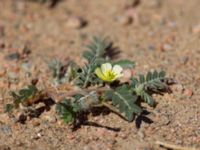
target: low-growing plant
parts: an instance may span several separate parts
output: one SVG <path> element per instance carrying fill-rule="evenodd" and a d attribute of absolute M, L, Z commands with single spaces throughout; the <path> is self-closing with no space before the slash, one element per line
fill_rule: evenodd
<path fill-rule="evenodd" d="M 147 103 L 150 107 L 155 107 L 156 103 L 151 94 L 162 94 L 165 92 L 169 92 L 169 78 L 165 78 L 165 71 L 158 71 L 148 72 L 147 75 L 131 76 L 128 81 L 124 82 L 120 79 L 124 77 L 124 70 L 128 69 L 131 70 L 135 67 L 135 63 L 129 60 L 118 60 L 114 59 L 118 52 L 116 48 L 113 48 L 112 43 L 105 39 L 94 37 L 93 41 L 87 46 L 87 48 L 83 54 L 83 58 L 87 61 L 84 66 L 80 66 L 74 62 L 64 65 L 56 59 L 50 65 L 54 79 L 56 79 L 57 91 L 59 91 L 59 86 L 70 86 L 70 88 L 62 90 L 64 96 L 59 100 L 52 96 L 52 92 L 56 92 L 51 89 L 51 93 L 48 89 L 38 90 L 35 85 L 31 85 L 26 89 L 19 90 L 19 93 L 12 92 L 12 96 L 14 101 L 13 104 L 8 104 L 6 108 L 8 112 L 13 108 L 18 108 L 19 104 L 23 104 L 25 106 L 29 105 L 38 101 L 45 97 L 48 97 L 54 100 L 56 104 L 56 110 L 62 120 L 67 123 L 76 123 L 80 115 L 89 111 L 97 107 L 106 107 L 111 111 L 116 113 L 125 119 L 130 122 L 134 120 L 134 117 L 141 114 L 145 109 L 142 105 L 142 103 Z M 32 102 L 31 99 L 35 99 Z"/>

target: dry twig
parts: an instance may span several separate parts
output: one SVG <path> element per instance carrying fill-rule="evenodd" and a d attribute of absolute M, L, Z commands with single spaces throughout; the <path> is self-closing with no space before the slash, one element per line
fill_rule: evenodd
<path fill-rule="evenodd" d="M 169 149 L 178 150 L 197 150 L 197 149 L 190 147 L 184 147 L 177 145 L 167 143 L 159 141 L 156 141 L 156 144 L 164 147 Z"/>

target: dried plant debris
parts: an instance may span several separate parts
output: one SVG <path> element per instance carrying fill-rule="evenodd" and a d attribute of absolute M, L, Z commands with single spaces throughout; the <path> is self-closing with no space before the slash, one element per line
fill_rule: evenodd
<path fill-rule="evenodd" d="M 142 103 L 146 103 L 150 106 L 154 108 L 156 103 L 151 94 L 162 94 L 165 92 L 170 92 L 169 87 L 169 83 L 171 83 L 172 79 L 167 78 L 164 71 L 160 71 L 148 72 L 147 75 L 131 76 L 128 82 L 123 82 L 119 79 L 124 76 L 123 69 L 132 69 L 135 67 L 135 63 L 129 60 L 116 60 L 114 56 L 118 55 L 119 53 L 116 48 L 113 48 L 113 44 L 106 39 L 94 37 L 93 41 L 88 45 L 86 50 L 83 54 L 83 58 L 87 61 L 84 66 L 80 66 L 74 62 L 70 61 L 71 62 L 63 63 L 56 59 L 51 62 L 49 66 L 52 71 L 55 85 L 54 87 L 48 87 L 47 89 L 39 90 L 37 89 L 36 85 L 29 85 L 28 88 L 22 89 L 17 93 L 15 92 L 11 92 L 13 103 L 6 105 L 6 112 L 10 112 L 14 108 L 21 108 L 18 106 L 29 107 L 34 105 L 38 102 L 40 102 L 44 99 L 51 99 L 56 105 L 56 111 L 60 117 L 65 122 L 75 124 L 80 117 L 79 116 L 97 107 L 106 107 L 111 111 L 116 113 L 126 120 L 130 122 L 134 120 L 135 116 L 140 115 L 145 109 L 142 105 Z M 59 91 L 62 98 L 61 97 L 58 101 L 55 95 L 59 95 Z"/>

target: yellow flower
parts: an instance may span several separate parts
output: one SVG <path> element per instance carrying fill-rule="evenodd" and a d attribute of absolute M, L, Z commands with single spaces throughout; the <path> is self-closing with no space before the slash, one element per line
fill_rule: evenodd
<path fill-rule="evenodd" d="M 108 82 L 112 82 L 117 79 L 123 76 L 122 70 L 123 71 L 122 67 L 119 65 L 114 65 L 114 67 L 111 67 L 113 66 L 109 63 L 105 63 L 101 65 L 102 66 L 95 69 L 95 74 L 101 79 Z"/>

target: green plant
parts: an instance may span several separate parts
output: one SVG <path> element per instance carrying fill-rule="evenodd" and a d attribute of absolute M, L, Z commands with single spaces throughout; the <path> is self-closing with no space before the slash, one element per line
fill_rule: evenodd
<path fill-rule="evenodd" d="M 38 90 L 34 85 L 30 85 L 26 88 L 22 89 L 17 93 L 13 91 L 10 93 L 13 98 L 13 103 L 11 104 L 7 104 L 5 110 L 7 112 L 13 111 L 11 110 L 14 108 L 18 108 L 20 104 L 27 105 L 28 105 L 29 101 L 29 100 L 33 100 L 35 97 L 38 91 Z"/>
<path fill-rule="evenodd" d="M 33 86 L 29 86 L 28 89 L 23 89 L 19 91 L 19 94 L 13 93 L 12 94 L 15 106 L 35 98 L 34 102 L 41 99 L 41 97 L 48 97 L 53 99 L 56 103 L 56 111 L 66 123 L 75 123 L 79 117 L 79 115 L 89 111 L 90 110 L 97 107 L 106 107 L 119 115 L 128 121 L 133 121 L 134 117 L 141 114 L 145 108 L 141 104 L 146 102 L 149 106 L 154 107 L 156 103 L 151 94 L 162 94 L 165 92 L 169 91 L 168 80 L 165 76 L 165 71 L 160 71 L 148 72 L 147 75 L 139 75 L 139 77 L 131 77 L 128 82 L 123 82 L 119 79 L 123 76 L 123 69 L 132 69 L 135 67 L 135 63 L 129 60 L 115 60 L 113 56 L 117 54 L 112 46 L 112 43 L 105 39 L 94 37 L 93 41 L 87 46 L 87 50 L 83 54 L 83 58 L 87 60 L 87 64 L 80 66 L 74 62 L 63 65 L 59 60 L 54 60 L 50 65 L 50 69 L 52 70 L 54 79 L 56 80 L 59 91 L 59 86 L 64 86 L 62 85 L 73 87 L 68 90 L 64 89 L 65 95 L 62 101 L 57 101 L 48 93 L 49 89 L 44 89 L 43 91 L 39 91 Z M 8 103 L 7 108 L 8 110 L 12 109 L 12 105 Z"/>

